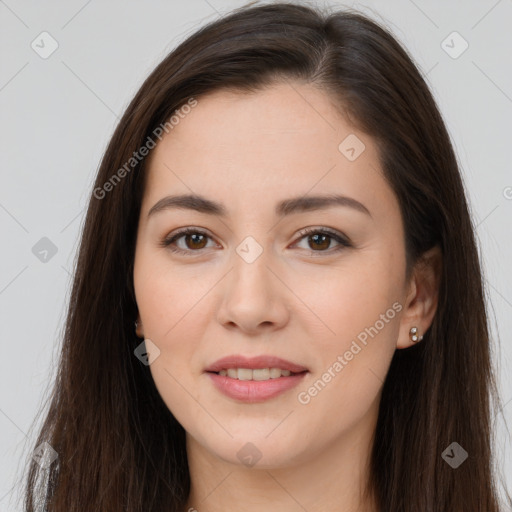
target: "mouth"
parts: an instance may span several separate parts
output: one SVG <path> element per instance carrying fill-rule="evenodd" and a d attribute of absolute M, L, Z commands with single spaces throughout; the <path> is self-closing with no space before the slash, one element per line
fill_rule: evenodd
<path fill-rule="evenodd" d="M 241 380 L 253 380 L 253 376 L 256 376 L 254 380 L 258 380 L 259 377 L 265 380 L 268 378 L 278 378 L 282 376 L 288 376 L 293 373 L 294 374 L 302 373 L 309 370 L 304 366 L 275 356 L 267 355 L 248 357 L 239 354 L 235 354 L 220 359 L 208 366 L 204 371 L 214 373 L 226 372 L 226 375 L 232 378 L 237 378 Z"/>
<path fill-rule="evenodd" d="M 309 372 L 304 366 L 273 356 L 261 356 L 249 358 L 239 355 L 234 355 L 218 360 L 204 370 L 207 373 L 217 390 L 226 396 L 240 402 L 252 403 L 266 401 L 283 393 L 298 385 Z"/>
<path fill-rule="evenodd" d="M 244 381 L 267 381 L 273 379 L 278 379 L 282 377 L 287 377 L 299 375 L 307 372 L 307 370 L 299 372 L 293 372 L 289 370 L 275 367 L 271 368 L 228 368 L 215 372 L 206 372 L 211 373 L 221 376 Z"/>

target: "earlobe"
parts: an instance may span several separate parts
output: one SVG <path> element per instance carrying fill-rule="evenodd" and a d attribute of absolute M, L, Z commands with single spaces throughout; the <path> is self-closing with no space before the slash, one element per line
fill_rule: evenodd
<path fill-rule="evenodd" d="M 135 324 L 135 330 L 137 337 L 142 338 L 143 340 L 144 336 L 142 329 L 143 329 L 142 323 L 140 317 L 140 313 L 137 317 L 137 319 L 134 324 Z"/>
<path fill-rule="evenodd" d="M 430 327 L 437 309 L 439 289 L 442 272 L 442 252 L 439 246 L 435 246 L 422 255 L 415 266 L 412 277 L 410 292 L 407 298 L 401 322 L 397 345 L 397 349 L 407 348 L 423 339 L 425 333 Z"/>

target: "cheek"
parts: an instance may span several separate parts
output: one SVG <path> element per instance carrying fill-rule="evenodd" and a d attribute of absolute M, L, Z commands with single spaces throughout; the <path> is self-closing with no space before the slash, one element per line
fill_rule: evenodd
<path fill-rule="evenodd" d="M 367 304 L 366 315 L 357 310 L 357 315 L 351 315 L 349 309 L 339 313 L 337 322 L 333 324 L 338 335 L 316 340 L 315 353 L 321 355 L 314 372 L 297 391 L 296 400 L 304 422 L 319 428 L 327 439 L 334 439 L 340 432 L 349 430 L 357 425 L 370 415 L 376 414 L 381 391 L 395 349 L 398 332 L 398 314 L 389 303 L 382 308 Z M 387 321 L 381 320 L 381 311 Z M 318 426 L 316 418 L 323 419 Z M 345 334 L 350 332 L 354 335 Z"/>
<path fill-rule="evenodd" d="M 338 278 L 327 281 L 322 289 L 312 286 L 308 298 L 308 303 L 313 311 L 318 312 L 323 328 L 321 332 L 312 327 L 308 335 L 314 348 L 315 371 L 298 391 L 298 401 L 310 414 L 324 416 L 331 411 L 339 411 L 341 415 L 332 425 L 355 421 L 365 414 L 379 394 L 396 347 L 401 313 L 403 306 L 398 300 L 400 296 L 400 276 L 393 270 L 400 268 L 398 261 L 392 265 L 389 257 L 362 261 L 360 267 L 341 270 Z"/>
<path fill-rule="evenodd" d="M 135 266 L 134 281 L 137 304 L 144 326 L 145 335 L 158 341 L 167 347 L 170 343 L 180 346 L 181 332 L 185 327 L 195 329 L 197 318 L 205 318 L 200 313 L 202 305 L 201 303 L 214 283 L 211 272 L 203 272 L 202 278 L 198 278 L 197 271 L 192 267 L 171 265 L 163 253 L 151 258 L 142 256 Z M 193 339 L 192 333 L 189 332 L 189 338 Z"/>
<path fill-rule="evenodd" d="M 201 340 L 201 334 L 204 330 L 204 323 L 207 318 L 204 308 L 206 301 L 201 299 L 207 293 L 208 287 L 195 283 L 193 285 L 180 283 L 178 279 L 166 279 L 164 275 L 157 278 L 147 280 L 137 296 L 140 314 L 143 321 L 145 336 L 153 341 L 160 350 L 159 364 L 163 365 L 178 376 L 192 369 L 184 363 L 190 360 L 197 349 L 196 340 Z"/>
<path fill-rule="evenodd" d="M 171 268 L 155 258 L 145 260 L 141 258 L 135 265 L 134 281 L 137 304 L 144 328 L 144 335 L 155 343 L 160 351 L 159 355 L 149 367 L 156 387 L 163 400 L 171 411 L 189 411 L 193 405 L 188 391 L 195 394 L 194 383 L 199 366 L 193 357 L 197 357 L 198 343 L 205 329 L 205 323 L 209 318 L 204 308 L 207 303 L 207 293 L 216 282 L 209 277 L 199 279 L 193 275 L 190 268 Z"/>
<path fill-rule="evenodd" d="M 352 340 L 359 336 L 361 341 L 365 341 L 365 329 L 377 324 L 380 339 L 390 336 L 390 324 L 395 324 L 399 306 L 392 307 L 401 296 L 401 281 L 397 269 L 401 268 L 399 261 L 391 262 L 393 254 L 375 250 L 369 250 L 364 254 L 355 255 L 335 269 L 329 269 L 324 273 L 318 271 L 307 279 L 303 277 L 294 280 L 294 293 L 303 300 L 304 312 L 299 315 L 309 331 L 307 336 L 322 348 L 319 354 L 334 351 L 340 352 L 348 349 Z"/>

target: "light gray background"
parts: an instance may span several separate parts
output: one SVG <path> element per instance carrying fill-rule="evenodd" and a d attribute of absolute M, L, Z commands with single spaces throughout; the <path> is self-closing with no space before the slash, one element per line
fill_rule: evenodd
<path fill-rule="evenodd" d="M 199 26 L 246 2 L 221 0 L 154 1 L 150 2 L 82 0 L 45 2 L 10 0 L 0 1 L 0 82 L 1 140 L 0 223 L 1 230 L 0 303 L 2 347 L 0 381 L 0 511 L 22 510 L 15 502 L 14 481 L 20 477 L 37 429 L 29 430 L 52 377 L 64 321 L 71 277 L 70 273 L 85 212 L 86 200 L 100 159 L 120 115 L 149 72 L 173 48 Z M 505 417 L 510 429 L 512 413 L 512 279 L 511 264 L 512 171 L 510 166 L 512 99 L 511 45 L 512 0 L 458 1 L 395 0 L 386 2 L 368 1 L 362 3 L 322 2 L 322 5 L 353 6 L 385 23 L 412 54 L 430 84 L 448 126 L 458 154 L 477 231 L 486 278 L 493 334 L 502 340 L 494 344 L 495 362 L 498 366 Z M 512 488 L 511 438 L 502 419 L 497 416 L 498 463 L 508 479 L 508 489 Z M 50 33 L 60 46 L 48 59 L 42 59 L 30 46 L 44 30 Z M 455 59 L 442 48 L 442 42 L 455 30 L 470 44 L 467 50 Z M 42 237 L 48 237 L 58 249 L 56 254 L 43 263 L 31 250 Z M 444 43 L 453 46 L 452 53 L 461 49 L 462 40 L 450 38 Z"/>

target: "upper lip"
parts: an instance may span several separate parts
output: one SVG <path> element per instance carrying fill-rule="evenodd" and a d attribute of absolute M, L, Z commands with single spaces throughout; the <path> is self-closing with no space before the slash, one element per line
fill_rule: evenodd
<path fill-rule="evenodd" d="M 261 369 L 266 368 L 279 368 L 283 370 L 288 370 L 294 373 L 300 373 L 308 370 L 304 367 L 300 365 L 275 356 L 263 355 L 252 357 L 246 357 L 242 355 L 230 355 L 214 362 L 205 369 L 206 372 L 219 372 L 220 370 L 232 368 Z"/>

